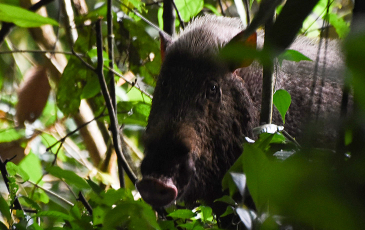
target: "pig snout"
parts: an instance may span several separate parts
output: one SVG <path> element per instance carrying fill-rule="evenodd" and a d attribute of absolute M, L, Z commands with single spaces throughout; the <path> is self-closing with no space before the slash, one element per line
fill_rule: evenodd
<path fill-rule="evenodd" d="M 139 192 L 144 200 L 146 202 L 152 206 L 155 207 L 162 207 L 167 205 L 171 203 L 176 199 L 178 192 L 177 188 L 174 184 L 171 178 L 162 180 L 161 179 L 157 179 L 150 177 L 146 177 L 148 178 L 144 178 L 138 182 L 137 181 L 136 187 Z"/>

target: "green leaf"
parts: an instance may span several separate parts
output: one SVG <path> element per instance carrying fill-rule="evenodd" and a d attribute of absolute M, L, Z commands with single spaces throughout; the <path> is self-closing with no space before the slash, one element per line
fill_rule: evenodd
<path fill-rule="evenodd" d="M 206 8 L 210 10 L 216 15 L 221 16 L 221 14 L 217 9 L 217 8 L 210 4 L 205 3 L 204 6 L 204 8 Z"/>
<path fill-rule="evenodd" d="M 29 180 L 30 180 L 35 183 L 40 182 L 39 183 L 39 185 L 41 185 L 45 182 L 41 181 L 39 182 L 39 181 L 42 177 L 43 176 L 41 163 L 38 157 L 33 153 L 29 153 L 26 157 L 22 159 L 22 160 L 19 164 L 20 169 L 21 169 L 29 175 Z"/>
<path fill-rule="evenodd" d="M 32 199 L 24 196 L 20 196 L 19 199 L 20 202 L 22 206 L 24 206 L 29 207 L 38 211 L 42 210 L 41 209 L 41 207 Z"/>
<path fill-rule="evenodd" d="M 75 186 L 79 189 L 86 189 L 90 188 L 89 184 L 82 178 L 72 171 L 61 169 L 60 167 L 54 166 L 49 166 L 51 167 L 47 167 L 47 171 L 52 175 L 60 179 L 63 179 L 67 182 L 65 183 L 71 184 Z"/>
<path fill-rule="evenodd" d="M 298 62 L 303 61 L 312 61 L 311 59 L 298 51 L 290 49 L 288 49 L 283 53 L 278 56 L 278 61 L 281 67 L 283 60 Z"/>
<path fill-rule="evenodd" d="M 329 23 L 334 26 L 338 35 L 339 35 L 339 38 L 345 38 L 350 31 L 350 27 L 349 23 L 344 20 L 344 19 L 333 13 L 329 13 L 326 17 L 325 20 L 328 20 Z"/>
<path fill-rule="evenodd" d="M 160 228 L 156 220 L 155 214 L 151 207 L 147 204 L 143 202 L 139 201 L 128 200 L 126 201 L 121 201 L 115 208 L 111 210 L 105 215 L 102 229 L 113 229 L 119 226 L 126 229 L 160 229 Z"/>
<path fill-rule="evenodd" d="M 195 214 L 192 210 L 186 209 L 180 209 L 176 210 L 169 214 L 167 215 L 173 218 L 188 219 L 189 219 L 195 216 Z"/>
<path fill-rule="evenodd" d="M 150 104 L 142 102 L 130 101 L 121 101 L 123 102 L 118 102 L 117 106 L 118 110 L 118 120 L 120 124 L 135 124 L 143 126 L 147 126 L 148 117 L 150 112 L 151 106 Z"/>
<path fill-rule="evenodd" d="M 234 208 L 232 206 L 228 206 L 226 210 L 220 217 L 223 217 L 234 213 Z"/>
<path fill-rule="evenodd" d="M 226 195 L 222 197 L 215 200 L 214 202 L 223 202 L 233 206 L 237 204 L 236 203 L 233 199 L 232 197 Z"/>
<path fill-rule="evenodd" d="M 174 221 L 170 220 L 164 220 L 166 221 L 159 220 L 158 222 L 161 229 L 162 230 L 177 230 L 177 228 L 175 226 Z"/>
<path fill-rule="evenodd" d="M 111 210 L 111 208 L 107 207 L 108 208 L 104 207 L 103 208 L 99 206 L 97 206 L 97 207 L 93 209 L 93 222 L 94 226 L 98 225 L 103 223 L 104 219 L 105 216 L 107 212 Z"/>
<path fill-rule="evenodd" d="M 3 197 L 4 196 L 0 195 L 0 213 L 5 217 L 8 222 L 9 220 L 10 222 L 11 218 L 10 208 L 6 201 Z"/>
<path fill-rule="evenodd" d="M 274 93 L 273 100 L 273 102 L 275 106 L 278 110 L 282 118 L 284 125 L 285 123 L 285 115 L 287 112 L 291 103 L 291 97 L 289 93 L 286 90 L 280 89 Z"/>
<path fill-rule="evenodd" d="M 32 195 L 32 199 L 34 199 L 36 201 L 42 202 L 46 204 L 49 203 L 49 198 L 47 194 L 41 189 L 37 189 L 33 196 Z"/>
<path fill-rule="evenodd" d="M 68 221 L 72 221 L 73 220 L 72 216 L 58 211 L 41 211 L 43 212 L 39 212 L 34 216 L 37 217 L 51 217 L 64 220 Z"/>
<path fill-rule="evenodd" d="M 116 204 L 120 201 L 125 201 L 129 200 L 133 201 L 134 199 L 132 194 L 130 190 L 129 189 L 125 189 L 121 188 L 117 190 L 112 189 L 106 190 L 108 191 L 103 191 L 96 195 L 97 194 L 93 193 L 91 195 L 91 201 L 92 199 L 94 203 L 104 206 L 104 205 L 108 206 L 112 206 Z"/>
<path fill-rule="evenodd" d="M 0 230 L 8 230 L 8 227 L 2 222 L 0 222 Z"/>
<path fill-rule="evenodd" d="M 118 50 L 122 53 L 123 52 L 127 52 L 127 56 L 129 60 L 129 64 L 130 70 L 134 75 L 138 74 L 144 78 L 143 81 L 151 86 L 155 86 L 155 78 L 158 76 L 161 64 L 161 57 L 160 52 L 159 43 L 147 33 L 145 28 L 145 24 L 141 22 L 136 22 L 126 18 L 124 18 L 120 24 L 120 33 L 116 35 L 116 39 L 121 41 L 118 46 Z"/>
<path fill-rule="evenodd" d="M 18 26 L 27 28 L 32 27 L 38 27 L 42 25 L 49 24 L 56 26 L 58 26 L 58 22 L 50 18 L 47 18 L 35 13 L 22 8 L 10 5 L 0 3 L 0 21 L 9 22 L 9 23 L 13 23 Z"/>
<path fill-rule="evenodd" d="M 6 167 L 10 176 L 15 176 L 13 175 L 18 174 L 24 181 L 28 181 L 29 179 L 29 175 L 22 169 L 17 165 L 16 165 L 12 162 L 8 162 L 6 165 Z"/>
<path fill-rule="evenodd" d="M 77 205 L 75 205 L 71 208 L 70 213 L 71 215 L 74 219 L 79 220 L 81 219 L 81 212 Z"/>
<path fill-rule="evenodd" d="M 201 212 L 201 218 L 203 222 L 211 221 L 213 220 L 212 209 L 211 207 L 207 206 L 199 206 L 199 208 Z"/>
<path fill-rule="evenodd" d="M 263 208 L 267 201 L 268 201 L 266 196 L 267 192 L 265 181 L 263 175 L 268 172 L 270 165 L 267 158 L 265 154 L 262 150 L 257 147 L 258 144 L 252 144 L 244 143 L 244 150 L 242 156 L 242 161 L 246 176 L 246 180 L 248 188 L 256 206 L 259 212 L 261 208 Z"/>
<path fill-rule="evenodd" d="M 175 2 L 176 6 L 178 9 L 182 18 L 185 22 L 190 21 L 190 19 L 194 17 L 202 10 L 204 5 L 204 1 L 202 0 L 176 0 Z"/>
<path fill-rule="evenodd" d="M 0 130 L 0 142 L 9 142 L 20 139 L 21 138 L 25 135 L 25 133 L 24 129 L 18 130 L 17 130 L 13 128 L 8 128 L 10 129 L 6 129 Z"/>

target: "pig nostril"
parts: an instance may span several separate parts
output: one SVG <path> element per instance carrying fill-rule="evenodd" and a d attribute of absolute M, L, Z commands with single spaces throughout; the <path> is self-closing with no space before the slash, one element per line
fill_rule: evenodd
<path fill-rule="evenodd" d="M 138 182 L 137 181 L 136 187 L 139 192 L 144 200 L 152 206 L 155 207 L 160 207 L 168 205 L 176 199 L 178 192 L 176 187 L 170 178 L 162 180 L 153 178 L 146 178 L 142 180 Z"/>

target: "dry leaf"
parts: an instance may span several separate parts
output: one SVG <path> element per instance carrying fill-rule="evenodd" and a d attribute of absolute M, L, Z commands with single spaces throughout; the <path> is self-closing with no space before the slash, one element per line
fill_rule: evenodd
<path fill-rule="evenodd" d="M 18 126 L 23 126 L 25 121 L 34 122 L 41 114 L 45 106 L 51 89 L 47 76 L 47 72 L 46 68 L 42 67 L 33 67 L 26 73 L 24 77 L 24 81 L 21 85 L 18 91 L 18 103 L 16 107 L 16 118 Z"/>

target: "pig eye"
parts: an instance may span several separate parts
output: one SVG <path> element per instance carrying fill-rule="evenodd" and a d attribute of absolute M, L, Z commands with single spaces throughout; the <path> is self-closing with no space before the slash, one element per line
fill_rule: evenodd
<path fill-rule="evenodd" d="M 218 84 L 219 83 L 214 82 L 210 82 L 208 85 L 207 92 L 206 94 L 207 98 L 211 99 L 215 99 L 219 97 L 220 95 L 220 90 Z"/>

